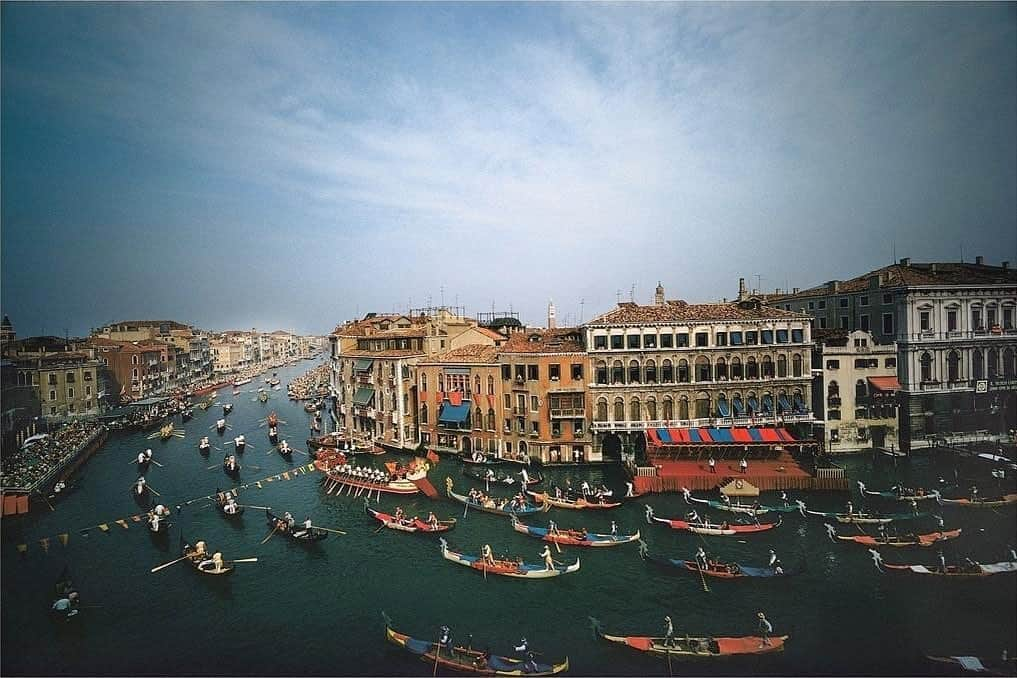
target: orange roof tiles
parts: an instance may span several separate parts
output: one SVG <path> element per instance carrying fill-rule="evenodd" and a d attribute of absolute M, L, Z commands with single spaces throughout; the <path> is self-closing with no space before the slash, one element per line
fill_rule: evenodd
<path fill-rule="evenodd" d="M 469 344 L 443 353 L 426 362 L 426 364 L 443 364 L 474 363 L 493 364 L 498 362 L 498 356 L 499 348 L 494 346 L 479 344 Z"/>
<path fill-rule="evenodd" d="M 620 303 L 618 307 L 591 320 L 587 325 L 596 326 L 636 323 L 697 322 L 801 318 L 806 317 L 801 314 L 750 303 L 729 302 L 725 303 L 689 304 L 683 301 L 668 301 L 664 304 L 643 306 L 629 302 Z"/>
<path fill-rule="evenodd" d="M 520 331 L 512 334 L 503 346 L 498 349 L 500 353 L 581 353 L 585 351 L 582 342 L 582 332 L 575 328 L 558 328 L 552 329 Z"/>

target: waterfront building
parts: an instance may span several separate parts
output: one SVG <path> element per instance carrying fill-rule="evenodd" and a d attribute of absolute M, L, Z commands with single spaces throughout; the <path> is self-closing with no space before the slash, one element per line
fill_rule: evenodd
<path fill-rule="evenodd" d="M 824 422 L 822 427 L 826 452 L 833 454 L 851 452 L 874 448 L 893 450 L 899 449 L 897 398 L 900 387 L 897 377 L 897 348 L 895 343 L 877 343 L 871 333 L 861 331 L 815 330 L 813 334 L 816 349 L 814 366 L 815 384 L 813 404 L 817 416 Z"/>
<path fill-rule="evenodd" d="M 115 401 L 128 402 L 138 400 L 159 393 L 170 385 L 170 374 L 174 372 L 175 350 L 171 344 L 157 340 L 121 341 L 95 336 L 88 340 L 102 366 L 103 390 Z"/>
<path fill-rule="evenodd" d="M 11 342 L 5 348 L 6 358 L 10 361 L 9 376 L 14 380 L 10 386 L 15 389 L 30 388 L 34 391 L 34 399 L 39 405 L 39 416 L 50 419 L 64 419 L 97 414 L 99 410 L 99 363 L 84 340 L 47 336 L 43 337 L 33 337 Z"/>
<path fill-rule="evenodd" d="M 240 370 L 250 362 L 245 360 L 245 347 L 243 341 L 227 335 L 220 335 L 209 342 L 214 367 L 213 368 L 214 373 L 222 375 L 232 373 Z"/>
<path fill-rule="evenodd" d="M 91 336 L 116 341 L 132 342 L 146 340 L 159 340 L 168 341 L 175 331 L 183 331 L 192 329 L 187 325 L 170 320 L 132 320 L 117 322 L 92 331 Z"/>
<path fill-rule="evenodd" d="M 931 445 L 938 441 L 962 440 L 986 434 L 1001 434 L 1017 426 L 1017 274 L 1005 260 L 1000 266 L 987 265 L 980 256 L 972 263 L 914 263 L 908 258 L 847 281 L 832 281 L 818 288 L 767 297 L 767 302 L 784 310 L 812 313 L 820 327 L 829 326 L 834 317 L 838 328 L 870 330 L 878 343 L 896 342 L 898 376 L 901 388 L 899 398 L 900 447 L 905 450 Z"/>
<path fill-rule="evenodd" d="M 743 293 L 738 301 L 692 305 L 681 300 L 665 300 L 663 287 L 658 285 L 653 305 L 625 302 L 585 324 L 585 342 L 589 357 L 589 398 L 592 402 L 593 452 L 617 460 L 626 451 L 626 460 L 645 447 L 645 431 L 650 428 L 760 426 L 780 425 L 797 430 L 798 438 L 811 436 L 811 373 L 809 367 L 813 351 L 810 317 L 802 313 L 768 307 Z"/>
<path fill-rule="evenodd" d="M 494 345 L 493 331 L 478 327 L 476 320 L 466 317 L 460 309 L 440 307 L 420 310 L 406 315 L 369 313 L 365 318 L 338 326 L 329 337 L 331 352 L 331 386 L 337 427 L 352 437 L 399 449 L 416 449 L 420 443 L 415 365 L 422 359 L 471 344 Z"/>

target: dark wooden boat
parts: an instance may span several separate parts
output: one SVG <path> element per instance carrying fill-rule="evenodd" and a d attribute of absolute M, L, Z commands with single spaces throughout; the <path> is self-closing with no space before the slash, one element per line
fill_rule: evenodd
<path fill-rule="evenodd" d="M 514 530 L 520 533 L 535 537 L 544 541 L 564 545 L 583 547 L 610 547 L 632 542 L 640 539 L 640 532 L 629 535 L 618 535 L 590 533 L 585 530 L 557 530 L 553 534 L 549 529 L 526 525 L 520 522 L 513 516 L 512 522 Z"/>
<path fill-rule="evenodd" d="M 901 535 L 897 534 L 875 535 L 862 534 L 856 535 L 837 535 L 832 525 L 827 525 L 828 534 L 838 540 L 854 542 L 872 548 L 881 546 L 896 547 L 931 547 L 939 542 L 957 538 L 962 532 L 962 528 L 946 531 L 940 531 L 924 534 L 918 534 L 910 533 Z"/>
<path fill-rule="evenodd" d="M 432 526 L 425 521 L 418 519 L 408 519 L 398 520 L 392 515 L 374 509 L 365 503 L 365 509 L 368 514 L 387 528 L 398 531 L 414 533 L 436 533 L 449 531 L 455 527 L 457 521 L 454 518 L 446 520 L 439 520 L 436 528 Z"/>
<path fill-rule="evenodd" d="M 707 520 L 693 522 L 677 519 L 660 518 L 655 516 L 651 507 L 647 505 L 647 522 L 657 522 L 667 525 L 673 529 L 688 531 L 698 534 L 717 536 L 729 536 L 766 531 L 779 527 L 782 523 L 781 519 L 774 523 L 738 524 L 733 524 L 725 522 L 719 523 L 711 523 Z"/>
<path fill-rule="evenodd" d="M 227 513 L 225 510 L 228 496 L 232 495 L 236 500 L 237 496 L 237 490 L 228 490 L 224 493 L 217 486 L 215 498 L 215 503 L 220 514 L 228 520 L 236 520 L 240 518 L 244 512 L 244 507 L 238 505 L 236 513 Z"/>
<path fill-rule="evenodd" d="M 514 510 L 510 508 L 499 508 L 494 505 L 479 504 L 468 497 L 454 492 L 452 479 L 447 476 L 446 481 L 447 495 L 452 499 L 466 505 L 470 508 L 480 511 L 497 515 L 509 516 L 528 515 L 547 511 L 550 505 L 545 503 L 537 506 L 527 506 L 524 508 Z"/>
<path fill-rule="evenodd" d="M 939 504 L 959 506 L 970 508 L 994 508 L 1017 504 L 1017 493 L 1010 493 L 997 498 L 976 499 L 966 498 L 957 498 L 953 499 L 947 498 L 939 498 Z"/>
<path fill-rule="evenodd" d="M 531 496 L 539 503 L 559 508 L 577 510 L 610 509 L 621 506 L 621 502 L 607 502 L 602 499 L 598 502 L 582 497 L 576 499 L 558 498 L 546 493 L 541 493 L 527 490 L 527 493 Z"/>
<path fill-rule="evenodd" d="M 234 468 L 230 468 L 228 464 L 228 457 L 224 457 L 223 464 L 223 469 L 224 473 L 234 479 L 238 478 L 240 471 L 242 467 L 239 462 L 235 462 Z"/>
<path fill-rule="evenodd" d="M 948 565 L 945 570 L 938 566 L 928 566 L 920 564 L 911 564 L 899 565 L 884 563 L 878 551 L 870 549 L 876 568 L 881 572 L 886 572 L 937 577 L 972 578 L 982 578 L 998 574 L 1012 574 L 1017 573 L 1017 561 L 1013 561 L 985 564 L 970 562 L 964 565 Z"/>
<path fill-rule="evenodd" d="M 640 555 L 646 562 L 666 568 L 671 569 L 722 579 L 757 578 L 779 578 L 797 575 L 801 573 L 803 568 L 792 570 L 783 570 L 779 574 L 774 568 L 766 567 L 755 567 L 743 566 L 737 563 L 723 563 L 715 561 L 709 561 L 706 568 L 701 568 L 697 560 L 675 559 L 658 556 L 649 553 L 642 541 L 640 547 Z"/>
<path fill-rule="evenodd" d="M 453 644 L 453 648 L 439 648 L 437 642 L 427 641 L 413 638 L 393 630 L 386 618 L 386 637 L 388 641 L 420 657 L 423 661 L 436 668 L 441 667 L 445 669 L 476 675 L 497 676 L 529 676 L 533 677 L 557 675 L 568 670 L 569 662 L 567 656 L 563 661 L 550 664 L 536 663 L 533 667 L 526 668 L 526 659 L 495 655 L 482 651 Z"/>
<path fill-rule="evenodd" d="M 234 407 L 232 403 L 224 403 L 222 406 L 224 416 L 230 414 Z"/>
<path fill-rule="evenodd" d="M 504 485 L 515 487 L 522 487 L 522 479 L 515 476 L 519 474 L 510 474 L 496 473 L 494 477 L 490 479 L 487 478 L 486 471 L 475 470 L 464 467 L 462 472 L 464 476 L 483 481 L 486 483 Z M 538 472 L 536 475 L 530 476 L 526 486 L 531 487 L 543 482 L 543 476 Z"/>
<path fill-rule="evenodd" d="M 764 644 L 763 639 L 757 636 L 737 637 L 721 637 L 707 636 L 703 637 L 675 636 L 671 644 L 667 644 L 665 638 L 657 637 L 617 636 L 604 633 L 598 622 L 593 620 L 596 633 L 603 639 L 630 647 L 639 651 L 668 656 L 677 659 L 717 658 L 730 656 L 767 654 L 783 651 L 789 635 L 771 636 L 768 644 Z"/>
<path fill-rule="evenodd" d="M 201 568 L 200 563 L 206 560 L 205 556 L 195 555 L 193 547 L 189 544 L 184 544 L 182 554 L 196 571 L 201 574 L 212 576 L 223 576 L 231 574 L 235 567 L 232 562 L 224 559 L 222 569 L 218 570 L 211 568 Z M 207 553 L 209 560 L 212 554 Z"/>
<path fill-rule="evenodd" d="M 302 525 L 298 523 L 293 526 L 292 530 L 286 525 L 286 521 L 281 517 L 275 515 L 268 509 L 266 509 L 266 517 L 269 527 L 276 529 L 276 533 L 285 536 L 293 541 L 306 544 L 313 543 L 326 539 L 328 535 L 326 531 L 313 527 L 309 530 L 305 530 Z"/>
<path fill-rule="evenodd" d="M 182 422 L 190 421 L 193 417 L 193 410 L 188 409 L 181 412 L 181 416 Z"/>

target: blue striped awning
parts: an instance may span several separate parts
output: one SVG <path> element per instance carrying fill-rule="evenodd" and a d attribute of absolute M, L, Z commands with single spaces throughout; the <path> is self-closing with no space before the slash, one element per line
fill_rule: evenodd
<path fill-rule="evenodd" d="M 370 370 L 373 364 L 373 359 L 360 358 L 355 361 L 354 367 L 354 371 L 357 372 L 366 371 Z"/>
<path fill-rule="evenodd" d="M 369 406 L 372 401 L 373 401 L 375 392 L 373 388 L 365 387 L 358 387 L 354 395 L 353 402 L 354 405 L 363 406 Z"/>
<path fill-rule="evenodd" d="M 717 401 L 717 412 L 720 417 L 726 417 L 730 416 L 730 411 L 726 399 L 721 399 Z"/>
<path fill-rule="evenodd" d="M 439 425 L 447 425 L 458 426 L 469 420 L 470 406 L 470 402 L 463 402 L 460 406 L 447 402 L 442 405 L 438 420 Z"/>

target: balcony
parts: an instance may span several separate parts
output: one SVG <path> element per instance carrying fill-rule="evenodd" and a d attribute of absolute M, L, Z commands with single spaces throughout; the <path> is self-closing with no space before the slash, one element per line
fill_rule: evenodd
<path fill-rule="evenodd" d="M 595 421 L 592 425 L 593 432 L 618 431 L 622 430 L 635 431 L 643 431 L 653 428 L 730 428 L 734 426 L 743 427 L 763 425 L 783 425 L 791 423 L 812 422 L 814 418 L 811 412 L 803 413 L 731 418 L 700 418 L 684 420 L 621 421 Z"/>
<path fill-rule="evenodd" d="M 585 408 L 562 408 L 558 409 L 550 409 L 550 417 L 553 419 L 568 419 L 585 418 L 586 415 Z"/>

